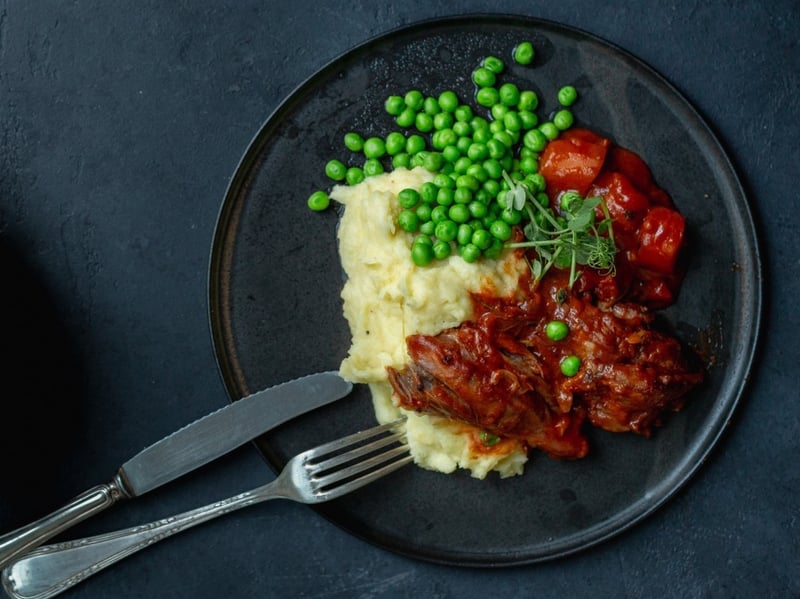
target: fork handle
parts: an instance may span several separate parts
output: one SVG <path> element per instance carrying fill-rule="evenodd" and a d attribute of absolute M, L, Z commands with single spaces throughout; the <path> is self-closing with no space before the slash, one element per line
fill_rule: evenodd
<path fill-rule="evenodd" d="M 11 599 L 45 599 L 59 594 L 84 580 L 90 576 L 134 553 L 170 536 L 217 517 L 259 502 L 284 496 L 270 483 L 247 492 L 198 508 L 183 513 L 146 524 L 92 537 L 40 547 L 16 561 L 2 572 L 2 586 Z"/>

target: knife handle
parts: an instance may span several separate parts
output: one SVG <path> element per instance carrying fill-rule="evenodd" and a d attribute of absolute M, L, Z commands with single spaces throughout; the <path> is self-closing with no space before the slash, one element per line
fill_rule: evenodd
<path fill-rule="evenodd" d="M 76 524 L 106 509 L 128 495 L 116 480 L 109 483 L 96 486 L 86 491 L 59 509 L 36 521 L 0 536 L 0 569 L 4 568 L 16 558 Z"/>

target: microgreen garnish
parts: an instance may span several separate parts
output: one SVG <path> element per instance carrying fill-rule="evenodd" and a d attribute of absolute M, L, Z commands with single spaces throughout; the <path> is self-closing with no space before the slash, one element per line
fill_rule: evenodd
<path fill-rule="evenodd" d="M 556 215 L 549 205 L 545 205 L 522 183 L 516 182 L 503 173 L 509 188 L 505 198 L 506 205 L 526 212 L 528 220 L 524 227 L 526 241 L 510 243 L 505 247 L 516 248 L 534 248 L 536 255 L 528 259 L 535 281 L 539 281 L 553 266 L 570 270 L 569 283 L 570 289 L 580 276 L 579 265 L 599 270 L 605 275 L 615 273 L 615 257 L 617 250 L 614 240 L 611 218 L 605 203 L 601 197 L 583 197 L 575 191 L 564 192 L 560 199 L 560 214 Z M 598 222 L 596 218 L 596 209 L 599 205 L 604 217 Z"/>

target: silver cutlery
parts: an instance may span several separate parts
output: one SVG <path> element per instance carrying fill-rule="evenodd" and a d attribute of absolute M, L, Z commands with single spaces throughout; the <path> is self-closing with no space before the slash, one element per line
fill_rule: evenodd
<path fill-rule="evenodd" d="M 105 568 L 134 553 L 161 540 L 222 515 L 269 500 L 281 498 L 308 504 L 320 503 L 345 495 L 398 469 L 412 461 L 405 438 L 404 418 L 394 422 L 359 432 L 300 453 L 288 462 L 276 479 L 267 484 L 224 500 L 148 524 L 88 538 L 40 547 L 16 561 L 2 572 L 2 586 L 12 599 L 45 599 L 59 594 Z"/>
<path fill-rule="evenodd" d="M 173 480 L 221 456 L 246 442 L 295 417 L 348 395 L 353 385 L 343 379 L 335 372 L 323 372 L 310 375 L 271 387 L 238 400 L 188 425 L 141 451 L 122 465 L 111 482 L 93 487 L 72 500 L 67 505 L 32 523 L 0 536 L 0 568 L 4 567 L 14 559 L 81 521 L 101 512 L 121 500 L 135 497 Z"/>

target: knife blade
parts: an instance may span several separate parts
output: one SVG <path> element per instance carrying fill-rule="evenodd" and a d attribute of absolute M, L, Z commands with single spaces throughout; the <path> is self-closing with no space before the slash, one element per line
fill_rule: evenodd
<path fill-rule="evenodd" d="M 139 496 L 179 477 L 221 456 L 239 446 L 303 413 L 333 402 L 349 394 L 353 385 L 341 378 L 337 372 L 330 371 L 313 374 L 276 385 L 238 400 L 193 422 L 146 448 L 128 460 L 121 466 L 111 482 L 93 487 L 75 498 L 63 507 L 40 519 L 0 537 L 0 569 L 11 563 L 14 559 L 74 525 L 106 509 L 121 500 Z"/>

